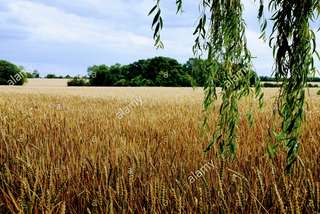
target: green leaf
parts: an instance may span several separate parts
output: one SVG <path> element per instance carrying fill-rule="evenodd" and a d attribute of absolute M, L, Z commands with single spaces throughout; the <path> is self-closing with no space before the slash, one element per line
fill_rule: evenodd
<path fill-rule="evenodd" d="M 271 159 L 275 158 L 277 151 L 277 145 L 273 144 L 269 144 L 267 148 L 267 152 L 269 156 Z"/>
<path fill-rule="evenodd" d="M 158 7 L 157 3 L 150 11 L 148 14 L 149 17 Z"/>
<path fill-rule="evenodd" d="M 159 20 L 160 14 L 161 14 L 161 10 L 159 9 L 153 20 L 152 25 L 153 28 L 154 26 Z"/>

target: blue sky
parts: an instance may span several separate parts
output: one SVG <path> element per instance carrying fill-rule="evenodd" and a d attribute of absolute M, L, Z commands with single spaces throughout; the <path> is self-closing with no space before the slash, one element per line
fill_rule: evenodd
<path fill-rule="evenodd" d="M 185 0 L 184 11 L 182 15 L 175 15 L 175 0 L 162 0 L 162 4 L 165 26 L 163 33 L 163 39 L 165 46 L 165 50 L 156 50 L 153 46 L 151 23 L 153 18 L 146 15 L 154 4 L 153 0 L 0 0 L 0 58 L 10 61 L 23 66 L 28 70 L 38 69 L 41 74 L 54 73 L 61 75 L 69 74 L 73 75 L 86 74 L 87 67 L 96 64 L 106 64 L 110 65 L 116 63 L 126 64 L 142 58 L 147 58 L 162 55 L 176 58 L 182 63 L 192 56 L 192 47 L 194 39 L 192 35 L 198 15 L 197 10 L 197 1 L 191 0 Z M 253 64 L 260 75 L 270 75 L 273 63 L 271 51 L 268 46 L 258 39 L 259 35 L 259 27 L 257 19 L 257 5 L 251 0 L 245 0 L 245 17 L 248 27 L 247 31 L 248 45 L 256 59 Z"/>

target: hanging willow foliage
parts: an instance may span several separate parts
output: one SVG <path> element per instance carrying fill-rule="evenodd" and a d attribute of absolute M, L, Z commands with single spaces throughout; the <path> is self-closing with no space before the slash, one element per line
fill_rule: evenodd
<path fill-rule="evenodd" d="M 218 119 L 218 124 L 211 141 L 206 150 L 208 152 L 214 143 L 219 144 L 220 155 L 234 158 L 236 153 L 237 129 L 240 116 L 238 104 L 241 97 L 248 96 L 252 91 L 251 84 L 251 80 L 254 79 L 255 89 L 256 95 L 262 105 L 263 94 L 260 85 L 259 78 L 253 70 L 251 60 L 252 57 L 247 47 L 247 43 L 245 35 L 245 23 L 242 17 L 243 7 L 240 0 L 215 2 L 208 0 L 203 0 L 200 4 L 200 15 L 198 23 L 194 33 L 196 37 L 193 50 L 196 55 L 200 55 L 204 51 L 208 52 L 206 71 L 206 82 L 204 86 L 205 94 L 204 107 L 207 111 L 217 99 L 217 83 L 221 87 L 222 103 L 220 107 L 220 115 Z M 153 23 L 161 23 L 159 0 L 158 0 L 155 6 L 150 12 L 155 14 Z M 155 27 L 155 41 L 157 47 L 163 46 L 159 37 L 161 28 Z M 176 12 L 180 12 L 182 8 L 182 0 L 176 0 L 178 11 Z"/>
<path fill-rule="evenodd" d="M 316 39 L 315 34 L 310 26 L 310 22 L 314 21 L 318 18 L 320 5 L 320 0 L 271 0 L 269 3 L 269 8 L 273 14 L 272 15 L 273 26 L 269 44 L 273 49 L 273 53 L 275 60 L 275 68 L 274 72 L 277 79 L 283 81 L 283 85 L 280 91 L 278 102 L 278 106 L 279 114 L 282 118 L 281 129 L 281 133 L 275 133 L 277 141 L 277 143 L 269 147 L 269 152 L 274 156 L 278 145 L 285 145 L 288 154 L 287 159 L 287 165 L 286 170 L 289 172 L 297 158 L 299 146 L 299 141 L 301 133 L 302 122 L 304 121 L 305 91 L 308 76 L 315 74 L 316 70 L 314 64 L 314 56 L 317 55 L 316 48 Z M 261 9 L 259 15 L 260 20 L 263 19 L 263 9 Z M 266 24 L 263 24 L 263 33 L 264 35 Z M 261 8 L 263 8 L 263 2 L 260 2 Z"/>
<path fill-rule="evenodd" d="M 236 152 L 237 130 L 240 115 L 238 105 L 240 98 L 247 96 L 252 92 L 250 81 L 253 77 L 256 81 L 254 85 L 256 96 L 259 100 L 260 108 L 263 103 L 263 95 L 258 77 L 252 69 L 252 58 L 247 46 L 245 31 L 246 26 L 243 17 L 243 6 L 240 0 L 201 0 L 199 5 L 200 11 L 199 21 L 194 33 L 196 37 L 193 50 L 196 55 L 200 55 L 204 52 L 208 53 L 206 72 L 207 76 L 204 88 L 205 92 L 204 106 L 207 111 L 217 99 L 217 81 L 221 87 L 222 102 L 217 126 L 211 142 L 206 150 L 210 149 L 214 143 L 218 143 L 221 156 L 235 157 Z M 320 10 L 319 0 L 269 0 L 269 9 L 273 13 L 272 18 L 273 26 L 270 38 L 270 45 L 273 49 L 275 60 L 275 74 L 278 79 L 283 81 L 278 103 L 279 112 L 282 119 L 282 131 L 276 135 L 278 143 L 268 148 L 274 154 L 279 143 L 284 141 L 288 154 L 288 160 L 287 169 L 289 170 L 297 157 L 302 122 L 304 117 L 305 87 L 307 83 L 307 77 L 315 71 L 313 56 L 316 52 L 315 45 L 315 35 L 310 27 L 310 21 L 317 18 Z M 160 37 L 160 32 L 163 26 L 163 21 L 161 17 L 160 0 L 157 0 L 149 15 L 154 14 L 153 22 L 155 45 L 159 48 L 163 47 Z M 264 16 L 264 2 L 260 0 L 260 7 L 258 13 L 261 24 L 262 39 L 266 37 L 267 22 Z M 182 11 L 183 0 L 176 0 L 177 13 Z"/>
<path fill-rule="evenodd" d="M 251 61 L 251 55 L 247 47 L 247 43 L 245 35 L 245 23 L 242 17 L 243 7 L 240 0 L 234 1 L 226 1 L 220 4 L 213 4 L 209 1 L 203 1 L 200 8 L 202 15 L 199 20 L 199 23 L 194 33 L 197 36 L 195 41 L 194 52 L 205 50 L 208 52 L 207 80 L 204 87 L 205 93 L 204 108 L 208 109 L 217 98 L 216 83 L 219 83 L 222 89 L 221 91 L 222 103 L 220 107 L 220 115 L 218 121 L 217 128 L 214 134 L 211 142 L 206 150 L 207 151 L 211 148 L 214 143 L 218 143 L 220 152 L 224 156 L 234 157 L 236 153 L 237 127 L 239 120 L 239 112 L 238 103 L 241 98 L 250 94 L 251 90 L 251 79 L 255 77 L 256 94 L 262 102 L 263 95 L 260 86 L 259 79 L 253 71 Z M 206 25 L 207 15 L 210 22 Z"/>

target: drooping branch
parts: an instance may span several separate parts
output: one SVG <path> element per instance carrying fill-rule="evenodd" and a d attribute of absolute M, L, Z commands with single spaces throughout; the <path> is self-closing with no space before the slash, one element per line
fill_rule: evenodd
<path fill-rule="evenodd" d="M 163 48 L 164 46 L 161 40 L 161 31 L 163 27 L 163 20 L 161 16 L 160 0 L 156 0 L 156 4 L 154 6 L 150 11 L 148 15 L 150 16 L 150 15 L 154 14 L 154 18 L 152 24 L 152 28 L 154 29 L 154 33 L 153 38 L 154 39 L 156 48 Z"/>
<path fill-rule="evenodd" d="M 218 4 L 211 2 L 210 9 L 210 23 L 208 31 L 208 45 L 210 53 L 208 59 L 212 64 L 211 69 L 212 75 L 207 78 L 209 83 L 205 88 L 206 97 L 205 102 L 205 107 L 208 108 L 212 102 L 212 99 L 216 99 L 216 95 L 211 92 L 216 90 L 214 85 L 208 85 L 213 81 L 219 81 L 222 88 L 221 95 L 222 99 L 222 103 L 220 107 L 220 114 L 217 128 L 214 135 L 213 140 L 209 145 L 207 151 L 215 143 L 219 143 L 220 152 L 229 156 L 234 157 L 236 153 L 236 148 L 238 124 L 240 116 L 238 105 L 239 100 L 244 96 L 250 95 L 251 89 L 251 80 L 255 74 L 252 70 L 251 55 L 247 47 L 247 43 L 245 35 L 245 22 L 242 17 L 243 11 L 243 6 L 240 0 L 234 1 L 223 1 Z M 260 87 L 259 81 L 256 81 L 256 91 L 261 101 L 263 96 Z"/>
<path fill-rule="evenodd" d="M 316 49 L 315 35 L 310 26 L 311 22 L 315 16 L 316 9 L 319 8 L 319 0 L 288 0 L 284 1 L 280 0 L 271 0 L 269 6 L 273 13 L 272 18 L 274 22 L 273 29 L 270 40 L 274 55 L 275 61 L 275 75 L 278 80 L 282 80 L 283 84 L 279 96 L 278 105 L 279 113 L 282 119 L 281 132 L 277 134 L 278 143 L 272 147 L 274 149 L 283 141 L 288 153 L 286 170 L 289 171 L 297 158 L 300 141 L 302 123 L 304 119 L 305 91 L 308 76 L 314 74 L 315 70 L 314 61 L 314 56 Z"/>
<path fill-rule="evenodd" d="M 247 47 L 247 43 L 245 35 L 245 22 L 242 17 L 243 11 L 243 7 L 241 0 L 227 1 L 202 0 L 199 5 L 200 11 L 200 16 L 194 34 L 196 36 L 195 43 L 193 50 L 195 54 L 207 52 L 208 56 L 206 70 L 206 82 L 204 86 L 205 93 L 204 106 L 207 111 L 217 99 L 217 92 L 216 88 L 218 84 L 222 89 L 221 93 L 222 101 L 220 108 L 220 114 L 217 127 L 215 131 L 211 142 L 206 150 L 207 151 L 211 148 L 214 143 L 218 143 L 220 152 L 224 156 L 235 157 L 236 151 L 237 133 L 240 114 L 239 112 L 238 103 L 241 97 L 246 96 L 252 91 L 251 87 L 252 85 L 250 80 L 255 79 L 257 97 L 262 101 L 263 94 L 261 92 L 259 79 L 253 71 L 251 61 L 251 55 Z M 160 23 L 159 13 L 160 9 L 153 9 L 151 12 L 155 14 L 153 23 Z M 178 11 L 181 11 L 182 5 L 182 1 L 176 0 Z M 155 32 L 155 36 L 162 30 L 156 27 Z M 154 8 L 158 8 L 159 0 Z M 156 43 L 158 43 L 158 37 L 155 37 Z"/>
<path fill-rule="evenodd" d="M 243 7 L 240 0 L 227 1 L 213 0 L 200 0 L 200 17 L 194 34 L 196 37 L 193 49 L 195 53 L 207 51 L 208 55 L 206 70 L 207 80 L 204 87 L 205 93 L 204 105 L 205 109 L 209 109 L 217 98 L 217 81 L 222 89 L 221 93 L 222 101 L 217 127 L 212 140 L 207 149 L 208 151 L 214 143 L 219 143 L 220 153 L 235 156 L 239 115 L 238 102 L 241 97 L 248 95 L 251 91 L 251 84 L 250 79 L 256 79 L 255 83 L 256 95 L 261 103 L 263 96 L 261 91 L 259 79 L 252 70 L 251 55 L 248 49 L 245 34 L 245 22 L 242 17 Z M 273 50 L 275 61 L 275 68 L 274 72 L 277 79 L 283 81 L 278 100 L 278 107 L 279 113 L 282 118 L 281 132 L 276 135 L 278 143 L 269 148 L 270 152 L 275 153 L 277 146 L 283 143 L 288 151 L 287 168 L 288 172 L 297 159 L 302 123 L 304 119 L 305 89 L 308 76 L 315 72 L 314 59 L 316 52 L 316 42 L 315 34 L 309 24 L 318 18 L 320 13 L 320 0 L 270 0 L 268 8 L 272 14 L 273 27 L 269 43 Z M 155 38 L 156 44 L 162 44 L 160 38 L 160 31 L 163 26 L 159 4 L 159 0 L 157 0 L 157 4 L 152 11 L 155 15 L 153 23 L 155 27 Z M 261 22 L 261 38 L 266 39 L 267 22 L 263 12 L 265 7 L 263 0 L 259 0 L 260 4 L 258 16 Z M 178 12 L 182 10 L 182 0 L 176 0 Z"/>

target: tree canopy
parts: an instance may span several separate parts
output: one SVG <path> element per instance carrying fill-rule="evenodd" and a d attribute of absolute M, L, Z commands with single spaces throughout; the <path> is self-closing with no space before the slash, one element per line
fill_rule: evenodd
<path fill-rule="evenodd" d="M 103 65 L 95 65 L 88 68 L 89 81 L 91 86 L 183 86 L 191 86 L 192 80 L 192 76 L 193 68 L 188 66 L 182 65 L 176 60 L 171 58 L 165 57 L 153 57 L 155 58 L 139 60 L 130 64 L 126 65 L 115 64 L 111 66 Z M 201 84 L 201 80 L 195 80 L 194 83 L 196 85 Z M 196 59 L 197 62 L 204 61 Z"/>
<path fill-rule="evenodd" d="M 26 75 L 24 71 L 19 67 L 9 62 L 4 60 L 0 60 L 0 85 L 23 85 L 26 80 Z"/>
<path fill-rule="evenodd" d="M 206 78 L 205 70 L 201 69 L 208 64 L 206 60 L 194 58 L 190 58 L 185 64 L 181 64 L 175 59 L 167 57 L 156 57 L 149 59 L 142 59 L 127 65 L 123 65 L 117 64 L 109 66 L 107 65 L 93 65 L 88 68 L 88 73 L 89 81 L 84 78 L 76 77 L 71 80 L 69 86 L 157 86 L 180 87 L 188 87 L 192 86 L 195 87 L 204 86 Z M 251 85 L 254 85 L 256 80 L 254 71 L 250 71 L 252 75 L 250 81 Z M 218 78 L 215 83 L 216 85 L 221 86 Z"/>

